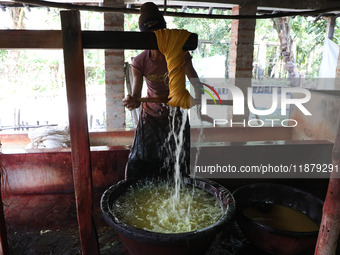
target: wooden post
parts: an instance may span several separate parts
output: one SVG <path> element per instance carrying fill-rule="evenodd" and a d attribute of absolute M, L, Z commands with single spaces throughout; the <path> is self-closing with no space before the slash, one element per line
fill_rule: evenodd
<path fill-rule="evenodd" d="M 340 163 L 340 126 L 335 140 L 332 157 L 333 171 L 331 174 L 328 186 L 328 189 L 323 209 L 322 221 L 320 227 L 318 239 L 315 251 L 315 255 L 335 255 L 340 231 L 340 175 L 339 171 Z"/>
<path fill-rule="evenodd" d="M 4 172 L 5 171 L 3 166 L 1 163 L 1 140 L 0 143 L 0 254 L 3 255 L 8 255 L 9 253 L 7 235 L 7 230 L 5 222 L 2 199 L 1 184 Z"/>
<path fill-rule="evenodd" d="M 68 106 L 71 144 L 71 148 L 73 175 L 79 229 L 82 252 L 85 255 L 95 255 L 99 254 L 98 239 L 92 213 L 93 213 L 93 190 L 89 139 L 87 119 L 85 82 L 84 68 L 83 51 L 80 21 L 80 15 L 79 11 L 61 11 L 62 34 L 65 68 L 66 85 Z"/>
<path fill-rule="evenodd" d="M 125 32 L 117 31 L 113 32 L 93 31 L 87 31 L 81 32 L 80 17 L 79 11 L 61 11 L 62 31 L 62 40 L 64 55 L 66 85 L 69 116 L 72 161 L 73 177 L 77 209 L 77 213 L 82 251 L 84 255 L 99 255 L 98 240 L 93 218 L 93 189 L 89 139 L 87 119 L 85 82 L 83 52 L 83 48 L 106 48 L 157 49 L 157 41 L 154 33 Z M 192 33 L 183 48 L 184 50 L 196 49 L 198 36 Z M 55 47 L 49 40 L 50 46 Z M 58 33 L 51 35 L 57 37 Z M 10 37 L 5 31 L 4 34 Z"/>

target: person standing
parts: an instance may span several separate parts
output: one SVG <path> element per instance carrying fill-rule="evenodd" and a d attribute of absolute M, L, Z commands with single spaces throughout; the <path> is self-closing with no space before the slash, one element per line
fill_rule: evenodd
<path fill-rule="evenodd" d="M 144 78 L 147 86 L 147 98 L 152 99 L 159 99 L 164 102 L 143 102 L 142 107 L 133 142 L 126 167 L 125 178 L 140 178 L 151 176 L 167 175 L 173 172 L 174 160 L 178 155 L 175 155 L 175 138 L 170 134 L 173 132 L 178 135 L 183 124 L 184 127 L 183 138 L 183 146 L 179 152 L 181 160 L 180 166 L 182 174 L 189 172 L 190 150 L 190 128 L 188 119 L 179 108 L 171 107 L 165 103 L 169 93 L 168 74 L 167 63 L 163 54 L 158 50 L 146 50 L 132 59 L 133 88 L 132 95 L 128 95 L 123 100 L 123 105 L 130 110 L 140 107 L 140 101 L 143 82 Z M 150 1 L 141 6 L 139 21 L 139 27 L 141 32 L 154 31 L 160 29 L 166 28 L 166 23 L 163 16 L 156 5 Z M 183 65 L 186 75 L 189 80 L 198 79 L 198 75 L 193 67 L 190 54 L 186 52 Z"/>

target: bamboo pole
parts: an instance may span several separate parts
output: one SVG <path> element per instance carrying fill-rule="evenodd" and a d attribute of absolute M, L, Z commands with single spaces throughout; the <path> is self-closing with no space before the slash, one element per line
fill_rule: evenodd
<path fill-rule="evenodd" d="M 322 219 L 320 227 L 318 239 L 314 255 L 335 255 L 340 231 L 340 175 L 339 171 L 340 159 L 340 126 L 339 126 L 333 150 L 332 157 L 333 170 L 331 174 L 328 186 L 328 190 L 323 208 L 323 212 Z"/>
<path fill-rule="evenodd" d="M 89 139 L 87 120 L 86 97 L 85 85 L 84 64 L 82 41 L 81 35 L 80 16 L 79 11 L 61 11 L 62 34 L 65 68 L 65 72 L 69 119 L 71 146 L 73 177 L 77 210 L 78 223 L 82 252 L 85 255 L 95 255 L 99 254 L 98 239 L 93 217 L 93 189 Z"/>
<path fill-rule="evenodd" d="M 136 100 L 139 102 L 146 102 L 161 103 L 167 103 L 165 102 L 169 101 L 169 99 L 165 97 L 149 97 L 151 98 L 143 97 L 136 97 Z"/>

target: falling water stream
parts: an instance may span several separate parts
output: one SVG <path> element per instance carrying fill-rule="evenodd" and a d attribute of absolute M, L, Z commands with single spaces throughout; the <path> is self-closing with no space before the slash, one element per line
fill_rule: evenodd
<path fill-rule="evenodd" d="M 170 114 L 172 117 L 171 125 L 168 140 L 169 143 L 173 137 L 175 145 L 175 151 L 173 155 L 170 155 L 175 157 L 175 162 L 173 166 L 168 166 L 169 170 L 172 167 L 174 168 L 174 182 L 175 186 L 174 190 L 174 194 L 172 197 L 173 206 L 173 210 L 176 210 L 176 204 L 177 206 L 181 203 L 180 194 L 181 196 L 180 190 L 184 188 L 183 185 L 183 181 L 181 167 L 182 164 L 185 159 L 185 155 L 186 151 L 183 150 L 184 144 L 184 131 L 186 122 L 187 114 L 187 110 L 181 109 L 182 113 L 182 119 L 180 123 L 179 131 L 180 132 L 176 133 L 177 126 L 176 128 L 176 118 L 174 117 L 176 113 L 176 108 L 170 108 L 172 112 Z"/>
<path fill-rule="evenodd" d="M 175 108 L 172 108 L 170 114 L 172 118 L 168 141 L 165 145 L 170 146 L 167 151 L 172 151 L 168 157 L 176 157 L 165 159 L 165 165 L 172 161 L 174 165 L 167 165 L 168 169 L 173 169 L 173 177 L 166 180 L 141 181 L 135 187 L 131 187 L 129 191 L 123 196 L 116 200 L 113 209 L 115 214 L 126 223 L 135 227 L 155 232 L 168 233 L 179 233 L 193 231 L 204 228 L 216 222 L 222 215 L 223 211 L 219 203 L 218 199 L 206 191 L 184 183 L 183 174 L 183 163 L 185 159 L 184 140 L 184 133 L 187 117 L 187 110 L 182 110 L 182 120 L 178 122 L 174 116 L 177 114 Z M 201 138 L 202 131 L 199 138 Z M 173 148 L 171 144 L 174 144 Z"/>

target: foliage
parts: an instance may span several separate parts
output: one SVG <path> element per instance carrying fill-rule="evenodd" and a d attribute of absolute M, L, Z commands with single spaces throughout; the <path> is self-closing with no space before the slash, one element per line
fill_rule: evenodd
<path fill-rule="evenodd" d="M 124 31 L 139 31 L 138 22 L 139 15 L 135 14 L 124 14 Z M 125 50 L 125 61 L 131 63 L 131 59 L 135 56 L 142 52 L 142 50 Z"/>
<path fill-rule="evenodd" d="M 8 55 L 8 50 L 0 50 L 0 61 L 3 62 L 5 61 Z"/>
<path fill-rule="evenodd" d="M 273 26 L 273 21 L 270 19 L 258 19 L 256 20 L 255 37 L 255 42 L 265 41 L 266 42 L 274 42 L 279 43 L 279 39 L 275 30 Z"/>
<path fill-rule="evenodd" d="M 102 50 L 88 50 L 84 51 L 84 61 L 85 69 L 86 81 L 88 85 L 101 85 L 105 84 L 105 72 L 104 61 L 105 63 L 104 56 L 104 51 Z"/>
<path fill-rule="evenodd" d="M 336 26 L 334 30 L 334 36 L 333 40 L 336 44 L 340 45 L 340 22 L 339 18 L 337 19 L 336 20 Z"/>
<path fill-rule="evenodd" d="M 50 50 L 0 50 L 0 76 L 3 86 L 0 87 L 1 93 L 13 93 L 25 90 L 31 91 L 37 93 L 42 93 L 52 91 L 57 91 L 64 87 L 64 69 L 62 51 Z M 61 29 L 60 14 L 60 10 L 51 8 L 48 11 L 43 8 L 32 8 L 30 12 L 24 8 L 17 8 L 19 13 L 24 17 L 24 26 L 28 29 Z M 84 61 L 87 80 L 87 85 L 98 85 L 105 83 L 104 50 L 92 50 L 90 51 L 84 51 Z M 82 29 L 93 30 L 99 30 L 103 29 L 103 14 L 96 12 L 81 12 L 81 19 Z M 18 15 L 11 18 L 20 19 Z M 17 23 L 14 19 L 13 24 Z"/>
<path fill-rule="evenodd" d="M 49 28 L 50 29 L 61 29 L 60 13 L 58 9 L 52 8 L 48 10 L 48 18 L 45 19 L 45 23 Z"/>
<path fill-rule="evenodd" d="M 326 28 L 326 21 L 322 19 L 315 21 L 315 18 L 297 16 L 289 19 L 292 37 L 296 46 L 296 63 L 301 74 L 306 77 L 317 77 L 322 56 L 322 49 Z M 189 18 L 174 17 L 172 21 L 176 28 L 186 29 L 199 35 L 199 40 L 203 42 L 198 50 L 198 57 L 204 57 L 218 55 L 223 55 L 228 58 L 231 24 L 231 20 L 195 19 L 195 23 Z M 264 41 L 267 45 L 266 60 L 267 64 L 266 71 L 269 76 L 273 70 L 274 63 L 280 60 L 281 56 L 277 56 L 277 46 L 273 46 L 280 42 L 272 20 L 270 19 L 259 19 L 256 21 L 255 38 L 255 43 Z M 337 37 L 340 42 L 340 31 L 335 28 L 335 43 Z M 190 9 L 190 12 L 203 12 L 198 9 Z M 221 9 L 218 14 L 222 14 Z M 230 14 L 225 12 L 223 14 Z"/>
<path fill-rule="evenodd" d="M 327 21 L 323 19 L 316 20 L 310 17 L 297 16 L 288 19 L 290 23 L 291 35 L 294 41 L 296 48 L 296 52 L 295 57 L 297 66 L 299 71 L 303 76 L 313 78 L 318 76 L 319 68 L 322 57 L 322 49 L 326 28 Z M 226 61 L 228 61 L 231 24 L 231 19 L 202 19 L 198 18 L 193 20 L 192 18 L 174 17 L 165 17 L 169 28 L 174 28 L 185 29 L 191 32 L 199 34 L 199 48 L 193 54 L 194 59 L 218 55 L 226 56 Z M 255 43 L 263 42 L 267 43 L 266 62 L 266 71 L 269 76 L 278 70 L 273 69 L 275 64 L 282 58 L 277 54 L 280 41 L 271 19 L 258 19 L 256 23 L 255 36 Z M 131 31 L 138 31 L 138 15 L 133 14 L 125 15 L 125 29 Z M 335 29 L 334 41 L 337 43 L 340 39 L 340 29 Z M 204 9 L 188 9 L 187 12 L 194 13 L 202 13 Z M 139 53 L 141 51 L 130 51 L 127 55 L 127 59 Z M 215 10 L 215 14 L 230 14 L 230 11 L 219 10 Z M 256 59 L 256 49 L 254 52 L 254 59 Z M 283 73 L 281 77 L 286 77 Z"/>
<path fill-rule="evenodd" d="M 51 58 L 35 54 L 30 54 L 29 51 L 21 51 L 23 54 L 16 55 L 7 50 L 0 50 L 0 57 L 1 63 L 0 70 L 3 72 L 5 64 L 9 58 L 16 62 L 14 69 L 7 81 L 17 85 L 25 82 L 29 76 L 35 84 L 31 88 L 36 91 L 56 90 L 65 83 L 57 80 L 62 78 L 63 69 L 62 58 Z M 326 20 L 320 19 L 316 21 L 312 18 L 297 16 L 289 19 L 291 30 L 291 34 L 296 46 L 296 61 L 300 73 L 307 77 L 317 77 L 318 71 L 322 56 L 322 48 L 326 26 Z M 218 55 L 226 57 L 226 63 L 229 55 L 229 48 L 231 25 L 231 19 L 197 19 L 178 17 L 171 17 L 165 16 L 169 28 L 174 28 L 185 29 L 191 32 L 198 34 L 200 43 L 198 49 L 192 54 L 195 59 L 200 58 Z M 273 64 L 277 60 L 277 46 L 271 46 L 279 43 L 277 32 L 273 27 L 273 21 L 269 19 L 258 19 L 256 24 L 255 37 L 255 42 L 259 42 L 264 41 L 270 44 L 267 48 L 266 56 L 267 68 L 269 75 L 273 69 Z M 105 80 L 104 55 L 103 51 L 84 51 L 87 81 L 87 85 L 104 84 Z M 32 8 L 31 14 L 24 9 L 24 21 L 26 25 L 31 24 L 30 20 L 37 16 L 38 12 L 43 13 L 40 17 L 39 23 L 43 26 L 47 26 L 52 29 L 60 29 L 60 23 L 59 10 L 51 8 L 48 12 L 43 8 Z M 103 29 L 103 14 L 94 12 L 81 12 L 82 24 L 82 29 L 98 30 Z M 138 26 L 138 14 L 124 14 L 124 31 L 139 31 Z M 140 50 L 130 50 L 125 52 L 125 58 L 128 62 L 134 56 L 141 52 Z M 334 39 L 335 43 L 340 43 L 340 29 L 335 29 Z M 186 12 L 197 13 L 207 12 L 206 10 L 189 8 Z M 214 10 L 214 14 L 230 14 L 229 10 Z M 19 73 L 26 74 L 20 79 Z M 40 77 L 44 77 L 50 74 L 50 79 Z M 17 75 L 13 75 L 14 70 L 18 71 Z M 339 21 L 337 21 L 337 27 L 339 27 Z M 6 75 L 2 72 L 1 76 Z M 10 68 L 7 64 L 6 68 Z"/>
<path fill-rule="evenodd" d="M 231 20 L 225 19 L 209 19 L 197 18 L 193 23 L 191 18 L 174 17 L 173 20 L 173 24 L 179 29 L 185 29 L 193 33 L 197 33 L 199 37 L 199 41 L 203 42 L 201 48 L 202 49 L 198 49 L 199 55 L 202 57 L 218 55 L 227 55 L 229 51 L 229 47 L 231 26 Z M 230 11 L 216 10 L 216 14 L 230 14 Z M 203 12 L 199 9 L 190 9 L 190 12 L 194 13 L 199 12 Z M 207 47 L 210 49 L 207 51 Z"/>
<path fill-rule="evenodd" d="M 81 22 L 82 30 L 104 30 L 104 24 L 103 20 L 104 14 L 99 12 L 93 12 L 85 11 L 81 11 Z"/>
<path fill-rule="evenodd" d="M 300 73 L 304 74 L 309 77 L 317 77 L 322 57 L 322 48 L 324 41 L 327 23 L 327 20 L 321 19 L 316 21 L 312 18 L 297 16 L 290 20 L 291 24 L 291 31 L 293 39 L 296 45 L 296 60 Z"/>
<path fill-rule="evenodd" d="M 302 76 L 312 78 L 317 77 L 322 56 L 322 49 L 326 28 L 326 21 L 322 19 L 316 21 L 312 18 L 308 17 L 297 16 L 292 18 L 288 18 L 290 29 L 290 34 L 296 47 L 295 58 L 298 70 Z M 273 28 L 274 24 L 272 20 L 268 19 L 263 20 L 259 19 L 257 22 L 255 34 L 255 41 L 264 41 L 268 43 L 275 42 L 279 42 L 277 30 Z M 274 60 L 274 49 L 268 47 L 267 52 L 267 62 L 270 62 Z"/>

